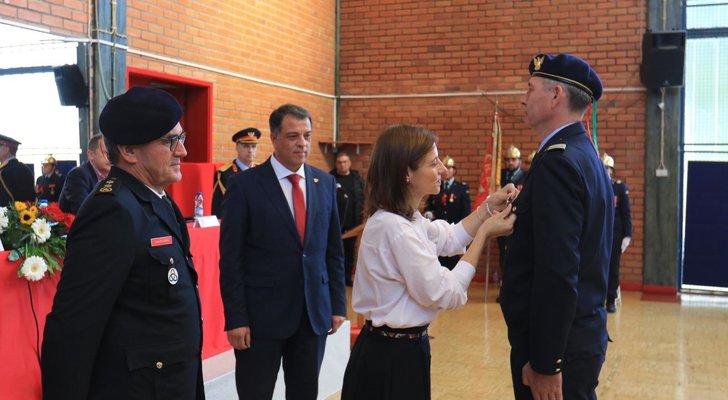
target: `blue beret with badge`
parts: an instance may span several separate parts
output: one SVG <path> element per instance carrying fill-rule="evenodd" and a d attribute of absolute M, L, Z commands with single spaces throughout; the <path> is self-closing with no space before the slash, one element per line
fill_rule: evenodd
<path fill-rule="evenodd" d="M 136 145 L 150 142 L 163 136 L 172 130 L 180 120 L 182 115 L 182 108 L 176 99 L 169 93 L 160 89 L 148 87 L 132 87 L 125 93 L 110 99 L 104 107 L 99 118 L 100 132 L 116 144 L 127 145 Z"/>
<path fill-rule="evenodd" d="M 557 81 L 571 85 L 587 93 L 595 100 L 599 100 L 603 91 L 601 79 L 588 63 L 580 58 L 569 54 L 559 54 L 555 55 L 539 54 L 533 58 L 529 66 L 529 71 L 531 75 Z"/>

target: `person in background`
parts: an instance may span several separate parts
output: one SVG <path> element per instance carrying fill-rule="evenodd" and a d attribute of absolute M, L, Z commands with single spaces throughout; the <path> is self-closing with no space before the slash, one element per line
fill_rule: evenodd
<path fill-rule="evenodd" d="M 254 162 L 261 133 L 257 128 L 250 127 L 237 132 L 232 136 L 232 140 L 235 144 L 237 156 L 232 162 L 224 166 L 215 172 L 212 203 L 212 214 L 218 216 L 222 213 L 221 209 L 223 197 L 227 189 L 229 180 L 231 176 L 239 172 L 244 171 L 255 166 Z"/>
<path fill-rule="evenodd" d="M 110 170 L 111 165 L 108 159 L 105 145 L 102 134 L 96 134 L 88 141 L 88 148 L 86 154 L 88 160 L 81 165 L 72 169 L 68 174 L 59 199 L 59 205 L 62 211 L 73 214 L 77 214 L 83 202 L 92 191 L 97 183 L 106 178 Z"/>
<path fill-rule="evenodd" d="M 39 200 L 46 200 L 49 202 L 57 202 L 64 185 L 65 178 L 58 170 L 57 165 L 57 161 L 51 154 L 42 161 L 42 175 L 37 178 L 35 188 L 36 198 Z"/>
<path fill-rule="evenodd" d="M 513 145 L 511 145 L 504 154 L 504 161 L 505 167 L 501 171 L 501 188 L 509 184 L 513 184 L 517 190 L 521 190 L 522 188 L 526 173 L 521 167 L 521 153 L 519 149 Z M 499 248 L 499 264 L 501 272 L 501 282 L 499 282 L 502 286 L 502 273 L 504 266 L 504 260 L 506 251 L 507 237 L 498 237 L 497 240 Z M 496 302 L 500 302 L 500 297 L 496 297 Z"/>
<path fill-rule="evenodd" d="M 615 164 L 614 159 L 605 152 L 603 156 L 602 160 L 612 181 L 612 186 L 614 194 L 614 202 L 615 212 L 614 216 L 613 239 L 609 269 L 609 275 L 607 291 L 606 308 L 608 313 L 612 313 L 616 312 L 616 299 L 618 298 L 619 278 L 619 273 L 621 254 L 625 252 L 631 242 L 632 232 L 631 211 L 630 207 L 629 190 L 626 184 L 620 180 L 614 180 L 614 172 Z"/>
<path fill-rule="evenodd" d="M 529 66 L 528 90 L 522 100 L 526 123 L 541 139 L 537 154 L 526 177 L 522 190 L 512 206 L 517 216 L 513 234 L 508 240 L 500 302 L 507 326 L 511 353 L 510 358 L 515 399 L 594 399 L 600 370 L 605 359 L 607 340 L 605 301 L 614 212 L 611 184 L 593 143 L 581 121 L 586 111 L 602 95 L 602 84 L 598 75 L 584 60 L 569 54 L 550 55 L 540 54 L 533 58 Z"/>
<path fill-rule="evenodd" d="M 364 182 L 357 170 L 351 170 L 351 161 L 349 155 L 345 152 L 340 152 L 336 154 L 335 163 L 336 168 L 330 171 L 337 181 L 337 206 L 339 214 L 342 234 L 356 227 L 362 223 L 364 199 Z M 353 286 L 352 274 L 355 257 L 355 248 L 357 237 L 343 239 L 345 276 L 345 281 L 347 286 Z"/>
<path fill-rule="evenodd" d="M 202 374 L 202 324 L 196 274 L 192 261 L 189 236 L 184 219 L 175 203 L 165 194 L 165 187 L 181 180 L 180 163 L 187 153 L 184 143 L 186 134 L 180 123 L 182 109 L 173 96 L 161 89 L 134 87 L 108 101 L 99 117 L 99 125 L 104 136 L 112 167 L 106 179 L 102 180 L 80 209 L 69 232 L 64 266 L 51 312 L 47 316 L 41 355 L 43 400 L 94 399 L 150 399 L 201 400 L 205 398 Z"/>
<path fill-rule="evenodd" d="M 335 333 L 344 321 L 346 313 L 346 299 L 341 232 L 336 202 L 336 183 L 333 176 L 306 164 L 312 137 L 312 118 L 308 111 L 297 105 L 285 104 L 272 112 L 269 118 L 273 155 L 263 164 L 246 172 L 233 175 L 223 200 L 220 237 L 220 284 L 228 340 L 235 350 L 237 391 L 240 399 L 268 399 L 272 397 L 282 359 L 287 398 L 316 400 L 318 393 L 318 378 L 323 359 L 327 335 Z"/>
<path fill-rule="evenodd" d="M 428 196 L 424 216 L 429 219 L 443 219 L 449 223 L 454 224 L 460 221 L 471 212 L 471 204 L 469 192 L 469 186 L 464 182 L 460 182 L 455 179 L 456 171 L 455 160 L 447 155 L 442 161 L 446 169 L 442 177 L 442 182 L 440 190 L 437 194 Z M 440 256 L 440 263 L 449 269 L 453 269 L 459 260 L 460 256 Z"/>
<path fill-rule="evenodd" d="M 467 302 L 467 288 L 475 274 L 479 257 L 488 238 L 510 233 L 515 219 L 506 205 L 507 199 L 515 196 L 515 188 L 510 185 L 491 196 L 478 208 L 455 224 L 442 220 L 431 221 L 423 217 L 417 209 L 423 197 L 437 194 L 441 189 L 441 179 L 448 171 L 439 158 L 434 134 L 425 128 L 406 125 L 388 127 L 378 138 L 373 149 L 366 185 L 366 212 L 369 216 L 361 239 L 352 299 L 353 310 L 365 317 L 366 323 L 356 341 L 346 368 L 341 399 L 430 399 L 430 347 L 427 329 L 440 310 L 459 308 Z M 437 256 L 465 253 L 452 270 L 441 265 Z"/>
<path fill-rule="evenodd" d="M 18 147 L 21 143 L 14 139 L 4 135 L 0 135 L 0 206 L 6 206 L 16 201 L 24 201 L 31 202 L 35 200 L 35 193 L 33 181 L 33 173 L 29 168 L 16 159 Z"/>

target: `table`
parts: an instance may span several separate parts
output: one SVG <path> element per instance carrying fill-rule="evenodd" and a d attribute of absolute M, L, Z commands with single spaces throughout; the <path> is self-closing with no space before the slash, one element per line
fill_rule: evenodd
<path fill-rule="evenodd" d="M 40 371 L 37 352 L 35 324 L 31 307 L 27 281 L 17 277 L 18 262 L 7 262 L 8 252 L 0 252 L 0 386 L 2 400 L 32 400 L 41 398 Z M 188 226 L 191 240 L 191 250 L 199 279 L 199 289 L 203 320 L 203 358 L 208 358 L 230 349 L 224 330 L 224 317 L 219 288 L 219 272 L 218 268 L 219 250 L 219 227 L 195 228 Z M 38 321 L 40 337 L 37 342 L 42 344 L 42 337 L 46 316 L 50 310 L 60 276 L 56 274 L 53 278 L 30 283 L 33 301 Z"/>

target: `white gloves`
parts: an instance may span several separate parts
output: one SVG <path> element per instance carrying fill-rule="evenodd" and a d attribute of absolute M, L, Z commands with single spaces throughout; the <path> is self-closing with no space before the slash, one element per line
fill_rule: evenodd
<path fill-rule="evenodd" d="M 624 237 L 621 244 L 621 252 L 624 253 L 631 242 L 631 237 Z"/>
<path fill-rule="evenodd" d="M 430 211 L 426 211 L 423 215 L 424 218 L 426 218 L 431 221 L 434 220 L 434 216 L 432 212 Z"/>

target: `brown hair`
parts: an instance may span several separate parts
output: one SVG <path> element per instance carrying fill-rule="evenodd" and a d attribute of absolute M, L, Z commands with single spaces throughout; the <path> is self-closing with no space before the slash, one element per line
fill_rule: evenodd
<path fill-rule="evenodd" d="M 371 157 L 367 177 L 365 210 L 368 215 L 374 214 L 377 210 L 382 209 L 402 216 L 411 220 L 415 211 L 409 204 L 409 191 L 407 187 L 407 180 L 408 168 L 413 171 L 417 169 L 421 161 L 433 148 L 435 141 L 435 135 L 426 128 L 409 125 L 394 125 L 384 130 L 377 139 Z"/>

